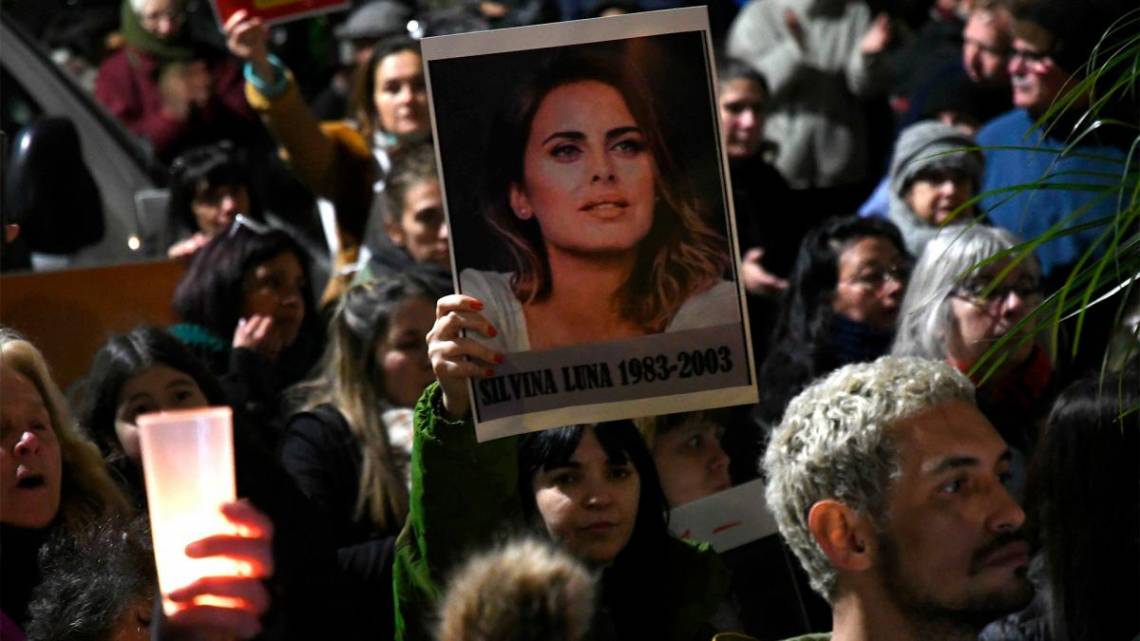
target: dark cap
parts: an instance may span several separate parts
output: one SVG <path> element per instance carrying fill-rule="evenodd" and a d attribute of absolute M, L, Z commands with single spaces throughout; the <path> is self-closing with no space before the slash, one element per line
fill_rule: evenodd
<path fill-rule="evenodd" d="M 361 6 L 351 13 L 348 19 L 333 31 L 337 38 L 346 40 L 365 39 L 380 39 L 395 35 L 407 35 L 407 23 L 413 19 L 414 13 L 408 6 L 393 0 L 375 0 Z"/>

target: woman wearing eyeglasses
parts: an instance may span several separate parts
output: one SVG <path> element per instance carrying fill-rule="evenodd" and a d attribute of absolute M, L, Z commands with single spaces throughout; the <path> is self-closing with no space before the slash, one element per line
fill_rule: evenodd
<path fill-rule="evenodd" d="M 1021 241 L 1005 229 L 982 226 L 943 231 L 930 241 L 915 268 L 900 313 L 899 329 L 891 353 L 947 361 L 978 383 L 978 405 L 1010 445 L 1026 453 L 1034 438 L 1037 424 L 1044 419 L 1053 396 L 1053 370 L 1050 357 L 1036 341 L 1036 320 L 1029 316 L 1041 302 L 1041 270 L 1032 252 L 1023 261 L 1011 266 L 1009 259 L 999 259 L 979 268 L 975 266 L 1010 249 Z M 983 356 L 993 348 L 995 354 L 983 361 Z"/>
<path fill-rule="evenodd" d="M 910 260 L 898 228 L 883 219 L 844 217 L 829 219 L 810 231 L 803 240 L 781 304 L 780 315 L 769 343 L 772 351 L 761 367 L 759 377 L 760 399 L 758 416 L 764 425 L 774 425 L 779 421 L 788 402 L 813 379 L 845 364 L 873 360 L 887 351 L 893 338 L 898 312 L 906 286 Z"/>

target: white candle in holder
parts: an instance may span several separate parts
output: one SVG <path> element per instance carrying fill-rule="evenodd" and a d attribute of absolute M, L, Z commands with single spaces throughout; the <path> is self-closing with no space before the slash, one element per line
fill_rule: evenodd
<path fill-rule="evenodd" d="M 231 408 L 213 407 L 181 411 L 146 414 L 137 417 L 149 512 L 160 591 L 164 596 L 177 589 L 185 587 L 204 577 L 241 576 L 249 572 L 244 563 L 223 557 L 192 559 L 185 554 L 188 543 L 216 534 L 237 534 L 236 528 L 222 515 L 221 506 L 235 500 L 235 488 Z M 229 599 L 201 597 L 195 603 L 225 607 L 234 605 Z M 164 610 L 170 615 L 179 609 L 177 604 L 164 597 Z"/>

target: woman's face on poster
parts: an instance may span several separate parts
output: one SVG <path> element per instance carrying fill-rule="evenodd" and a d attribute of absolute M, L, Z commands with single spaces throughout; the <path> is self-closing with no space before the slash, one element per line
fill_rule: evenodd
<path fill-rule="evenodd" d="M 600 81 L 585 80 L 556 87 L 543 98 L 532 121 L 524 152 L 522 184 L 511 184 L 510 203 L 515 215 L 524 220 L 534 217 L 538 221 L 548 250 L 575 253 L 619 253 L 634 250 L 652 227 L 656 196 L 653 158 L 644 133 L 632 115 L 621 93 L 613 87 Z"/>

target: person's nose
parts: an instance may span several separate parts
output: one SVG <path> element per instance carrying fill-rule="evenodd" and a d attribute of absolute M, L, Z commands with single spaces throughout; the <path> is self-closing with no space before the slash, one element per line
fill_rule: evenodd
<path fill-rule="evenodd" d="M 237 211 L 237 199 L 232 195 L 226 195 L 221 199 L 220 207 L 223 213 L 232 219 L 235 213 L 241 213 Z"/>
<path fill-rule="evenodd" d="M 994 479 L 993 489 L 990 495 L 990 503 L 987 516 L 986 529 L 993 533 L 1015 532 L 1021 529 L 1026 519 L 1025 513 L 1006 488 L 1004 484 Z"/>
<path fill-rule="evenodd" d="M 1028 310 L 1028 302 L 1025 296 L 1021 293 L 1014 289 L 1012 289 L 1004 294 L 1002 300 L 1002 314 L 1009 318 L 1019 318 L 1025 315 Z"/>
<path fill-rule="evenodd" d="M 438 239 L 442 241 L 447 241 L 449 238 L 449 225 L 445 222 L 439 226 Z"/>
<path fill-rule="evenodd" d="M 753 109 L 749 108 L 741 111 L 738 117 L 738 126 L 743 130 L 751 132 L 756 129 L 759 121 L 756 111 Z"/>
<path fill-rule="evenodd" d="M 585 503 L 588 508 L 593 509 L 604 509 L 610 506 L 613 502 L 613 497 L 611 489 L 606 482 L 597 481 L 588 484 L 586 488 Z"/>
<path fill-rule="evenodd" d="M 905 289 L 905 280 L 900 274 L 889 274 L 884 278 L 882 290 L 885 297 L 891 297 L 899 295 Z"/>
<path fill-rule="evenodd" d="M 718 472 L 728 469 L 730 462 L 730 458 L 719 442 L 714 441 L 711 448 L 711 454 L 709 462 L 709 469 L 714 472 Z"/>
<path fill-rule="evenodd" d="M 591 168 L 592 175 L 591 182 L 612 182 L 616 180 L 616 176 L 612 159 L 605 148 L 599 148 L 592 153 Z"/>
<path fill-rule="evenodd" d="M 979 55 L 979 51 L 977 46 L 970 42 L 966 42 L 963 46 L 963 59 L 964 67 L 968 69 L 976 69 Z"/>
<path fill-rule="evenodd" d="M 25 456 L 34 455 L 39 453 L 42 442 L 38 434 L 33 429 L 25 429 L 21 434 L 14 448 L 14 453 L 18 456 Z"/>
<path fill-rule="evenodd" d="M 414 98 L 414 90 L 410 82 L 402 85 L 397 95 L 397 100 L 399 104 L 404 105 L 410 104 Z"/>
<path fill-rule="evenodd" d="M 1024 57 L 1016 52 L 1012 52 L 1008 58 L 1007 67 L 1007 72 L 1011 75 L 1025 75 L 1025 61 Z"/>
<path fill-rule="evenodd" d="M 279 300 L 279 304 L 283 307 L 300 307 L 302 304 L 302 296 L 300 287 L 292 285 L 280 291 Z"/>

